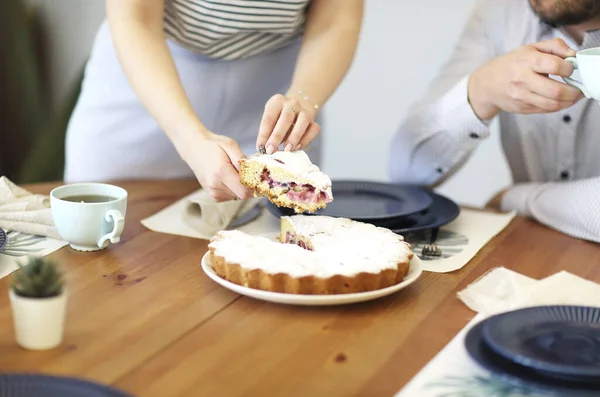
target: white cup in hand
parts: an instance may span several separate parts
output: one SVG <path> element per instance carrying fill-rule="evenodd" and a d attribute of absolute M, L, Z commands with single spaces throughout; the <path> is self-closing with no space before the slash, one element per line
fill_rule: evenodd
<path fill-rule="evenodd" d="M 577 88 L 588 98 L 592 98 L 600 102 L 600 47 L 596 47 L 577 52 L 576 57 L 568 57 L 564 59 L 572 64 L 573 64 L 574 69 L 579 70 L 582 81 L 578 81 L 570 77 L 563 77 L 563 80 L 568 84 Z"/>

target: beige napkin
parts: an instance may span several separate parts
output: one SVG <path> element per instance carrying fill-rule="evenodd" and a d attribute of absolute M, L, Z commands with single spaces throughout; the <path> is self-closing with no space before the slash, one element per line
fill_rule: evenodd
<path fill-rule="evenodd" d="M 258 203 L 259 198 L 254 198 L 246 200 L 235 200 L 216 203 L 205 190 L 200 190 L 190 197 L 184 215 L 184 220 L 192 227 L 199 232 L 206 235 L 213 235 L 218 231 L 222 230 L 228 227 L 237 217 L 242 215 Z"/>
<path fill-rule="evenodd" d="M 554 274 L 541 280 L 536 280 L 502 267 L 494 269 L 486 274 L 463 290 L 458 293 L 458 297 L 471 309 L 486 316 L 527 307 L 545 305 L 582 305 L 600 307 L 600 285 L 567 272 L 563 271 Z"/>
<path fill-rule="evenodd" d="M 258 204 L 260 198 L 254 198 L 246 200 L 236 200 L 218 203 L 214 201 L 205 190 L 200 189 L 150 217 L 140 221 L 143 225 L 152 231 L 204 239 L 210 239 L 215 233 L 228 227 L 237 217 L 241 216 Z"/>
<path fill-rule="evenodd" d="M 50 208 L 50 200 L 49 196 L 36 194 L 30 192 L 17 186 L 3 175 L 0 179 L 0 228 L 7 230 L 12 230 L 24 233 L 43 236 L 59 239 L 62 238 L 55 229 Z"/>

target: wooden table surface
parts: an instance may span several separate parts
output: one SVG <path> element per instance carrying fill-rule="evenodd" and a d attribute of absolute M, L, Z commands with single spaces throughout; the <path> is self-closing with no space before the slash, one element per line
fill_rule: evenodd
<path fill-rule="evenodd" d="M 425 273 L 416 283 L 394 295 L 366 303 L 336 307 L 297 307 L 273 304 L 242 297 L 221 287 L 206 277 L 198 264 L 207 248 L 207 241 L 150 232 L 139 222 L 199 187 L 194 181 L 138 181 L 116 183 L 130 191 L 125 231 L 120 243 L 102 252 L 84 253 L 65 247 L 50 255 L 63 265 L 70 291 L 64 343 L 58 348 L 43 352 L 26 351 L 16 345 L 8 296 L 8 277 L 0 280 L 0 372 L 26 371 L 77 376 L 116 386 L 137 396 L 302 396 L 393 396 L 475 316 L 456 296 L 457 292 L 494 267 L 503 266 L 534 278 L 541 278 L 563 269 L 600 283 L 600 250 L 597 245 L 568 237 L 528 220 L 517 218 L 485 247 L 461 270 L 447 274 Z M 56 183 L 27 187 L 33 191 L 46 194 Z"/>

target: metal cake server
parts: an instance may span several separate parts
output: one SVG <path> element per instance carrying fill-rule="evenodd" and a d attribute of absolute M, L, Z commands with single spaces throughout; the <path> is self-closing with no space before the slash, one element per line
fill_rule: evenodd
<path fill-rule="evenodd" d="M 260 216 L 264 208 L 262 201 L 260 201 L 253 207 L 244 214 L 236 218 L 232 222 L 228 227 L 228 229 L 232 229 L 237 228 L 246 224 L 254 220 Z"/>

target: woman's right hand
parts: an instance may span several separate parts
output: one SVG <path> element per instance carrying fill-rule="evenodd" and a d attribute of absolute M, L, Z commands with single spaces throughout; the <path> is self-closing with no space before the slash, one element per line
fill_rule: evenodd
<path fill-rule="evenodd" d="M 185 145 L 182 155 L 183 160 L 189 165 L 202 186 L 216 202 L 240 199 L 247 199 L 253 197 L 253 191 L 240 183 L 239 176 L 239 159 L 245 157 L 238 144 L 234 139 L 209 132 L 203 135 L 195 134 Z"/>

